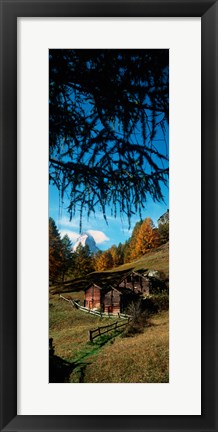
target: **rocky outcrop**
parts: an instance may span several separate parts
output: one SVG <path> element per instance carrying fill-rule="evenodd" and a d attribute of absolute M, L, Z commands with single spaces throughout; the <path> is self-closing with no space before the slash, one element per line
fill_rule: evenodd
<path fill-rule="evenodd" d="M 164 224 L 169 223 L 169 210 L 168 210 L 158 219 L 157 223 L 158 221 L 158 227 L 160 224 Z"/>

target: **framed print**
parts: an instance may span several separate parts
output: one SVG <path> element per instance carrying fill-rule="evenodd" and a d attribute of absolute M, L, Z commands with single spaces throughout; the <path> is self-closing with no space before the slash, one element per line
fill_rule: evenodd
<path fill-rule="evenodd" d="M 217 223 L 216 127 L 217 105 L 217 1 L 177 2 L 80 2 L 68 1 L 23 2 L 2 0 L 1 5 L 1 161 L 1 430 L 153 430 L 217 430 L 217 298 L 216 293 Z M 169 187 L 162 188 L 168 168 L 169 161 Z M 170 219 L 169 259 L 166 229 Z M 75 202 L 86 213 L 73 213 Z M 88 243 L 88 258 L 85 263 L 83 246 Z M 147 317 L 148 304 L 155 309 Z M 97 215 L 97 222 L 91 217 L 92 209 Z M 146 212 L 139 206 L 146 201 Z M 50 173 L 50 191 L 48 195 L 48 177 Z M 67 267 L 67 249 L 71 265 Z M 89 225 L 84 216 L 90 213 Z"/>

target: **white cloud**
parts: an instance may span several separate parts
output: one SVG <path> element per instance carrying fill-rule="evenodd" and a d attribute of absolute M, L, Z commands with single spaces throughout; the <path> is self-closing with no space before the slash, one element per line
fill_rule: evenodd
<path fill-rule="evenodd" d="M 96 243 L 96 244 L 100 244 L 110 240 L 104 233 L 104 232 L 96 230 L 88 230 L 87 232 L 93 237 Z"/>
<path fill-rule="evenodd" d="M 75 243 L 78 238 L 80 234 L 72 231 L 70 230 L 60 230 L 61 238 L 62 238 L 67 234 L 70 239 L 73 242 L 71 243 Z"/>
<path fill-rule="evenodd" d="M 104 232 L 96 230 L 87 230 L 86 232 L 90 234 L 94 239 L 96 243 L 96 244 L 100 244 L 110 240 L 104 233 Z M 60 229 L 60 234 L 62 239 L 66 234 L 67 234 L 71 241 L 74 243 L 76 242 L 80 235 L 78 232 L 75 232 L 70 230 Z"/>

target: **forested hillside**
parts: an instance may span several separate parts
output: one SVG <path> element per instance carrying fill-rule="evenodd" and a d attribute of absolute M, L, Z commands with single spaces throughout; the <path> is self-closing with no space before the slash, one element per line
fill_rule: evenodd
<path fill-rule="evenodd" d="M 50 217 L 49 228 L 49 238 L 50 246 L 49 250 L 50 274 L 50 280 L 52 284 L 83 277 L 94 271 L 100 272 L 116 268 L 123 265 L 127 268 L 131 268 L 133 262 L 137 260 L 141 260 L 142 266 L 150 267 L 145 263 L 153 260 L 149 258 L 150 253 L 158 252 L 159 267 L 163 260 L 161 256 L 166 249 L 160 249 L 161 245 L 167 245 L 169 238 L 169 221 L 162 222 L 156 228 L 149 217 L 136 223 L 131 236 L 124 244 L 120 243 L 117 245 L 113 245 L 105 251 L 98 250 L 96 253 L 91 252 L 88 245 L 83 246 L 80 242 L 74 249 L 68 236 L 66 234 L 62 239 L 53 219 Z M 164 270 L 168 275 L 168 270 L 167 265 L 164 265 Z M 137 262 L 133 267 L 138 266 Z"/>

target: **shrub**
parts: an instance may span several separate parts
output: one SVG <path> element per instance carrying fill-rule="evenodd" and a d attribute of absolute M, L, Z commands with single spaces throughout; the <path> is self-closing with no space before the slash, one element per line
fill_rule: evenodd
<path fill-rule="evenodd" d="M 122 335 L 124 337 L 130 337 L 143 332 L 145 326 L 148 325 L 148 315 L 146 310 L 143 310 L 142 306 L 142 302 L 143 301 L 139 300 L 137 302 L 133 302 L 129 305 L 127 310 L 127 314 L 131 315 L 131 319 L 128 326 L 127 326 Z"/>
<path fill-rule="evenodd" d="M 169 309 L 169 297 L 168 293 L 162 293 L 158 295 L 154 295 L 153 298 L 154 304 L 158 307 L 158 311 L 167 310 Z"/>
<path fill-rule="evenodd" d="M 154 301 L 153 296 L 151 297 L 149 297 L 142 300 L 142 308 L 147 314 L 148 315 L 154 314 L 158 312 L 158 306 L 156 302 Z"/>
<path fill-rule="evenodd" d="M 154 314 L 160 311 L 169 309 L 169 297 L 168 293 L 162 293 L 160 294 L 152 295 L 152 297 L 147 298 L 143 299 L 142 303 L 142 307 L 144 311 L 147 311 L 147 314 Z"/>

